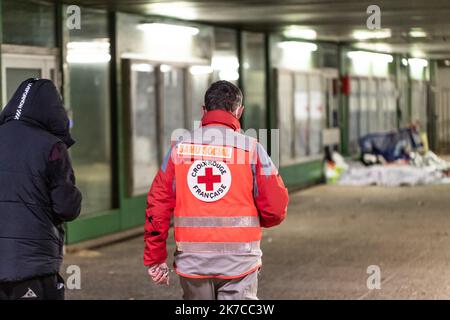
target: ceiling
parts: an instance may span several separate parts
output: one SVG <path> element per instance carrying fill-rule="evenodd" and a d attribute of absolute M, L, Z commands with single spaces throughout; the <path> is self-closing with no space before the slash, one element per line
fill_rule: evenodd
<path fill-rule="evenodd" d="M 366 21 L 369 16 L 366 12 L 368 6 L 374 4 L 374 1 L 354 0 L 231 0 L 187 0 L 183 1 L 125 0 L 72 0 L 63 2 L 88 6 L 94 8 L 117 10 L 125 12 L 168 16 L 191 21 L 207 23 L 256 31 L 264 31 L 277 32 L 293 25 L 315 29 L 317 33 L 317 39 L 328 41 L 351 42 L 360 47 L 380 51 L 405 53 L 414 56 L 423 56 L 439 59 L 450 58 L 450 0 L 377 0 L 376 4 L 381 8 L 381 28 L 390 31 L 391 35 L 388 39 L 368 39 L 361 42 L 352 37 L 355 30 L 367 30 Z M 421 37 L 411 37 L 409 34 L 411 30 L 421 31 Z"/>

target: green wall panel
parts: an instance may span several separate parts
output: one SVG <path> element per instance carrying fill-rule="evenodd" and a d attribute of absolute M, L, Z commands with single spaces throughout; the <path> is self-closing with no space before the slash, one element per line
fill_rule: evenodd
<path fill-rule="evenodd" d="M 126 229 L 136 227 L 140 225 L 144 226 L 145 218 L 146 196 L 141 196 L 133 198 L 127 199 L 123 201 L 123 208 L 121 211 L 121 229 Z"/>
<path fill-rule="evenodd" d="M 320 159 L 315 161 L 307 162 L 289 166 L 280 168 L 279 172 L 282 177 L 285 184 L 288 189 L 293 189 L 315 183 L 319 182 L 323 180 L 323 163 Z"/>
<path fill-rule="evenodd" d="M 92 215 L 83 216 L 76 220 L 67 224 L 66 227 L 66 243 L 70 244 L 91 239 L 116 232 L 120 231 L 120 211 L 118 210 L 111 211 L 102 213 L 91 216 Z"/>

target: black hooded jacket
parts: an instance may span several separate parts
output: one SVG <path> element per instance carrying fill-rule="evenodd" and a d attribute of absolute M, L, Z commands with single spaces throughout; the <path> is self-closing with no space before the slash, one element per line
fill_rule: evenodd
<path fill-rule="evenodd" d="M 75 180 L 67 149 L 75 143 L 69 132 L 69 121 L 59 94 L 51 81 L 43 79 L 28 79 L 21 84 L 0 115 L 0 283 L 25 280 L 58 273 L 62 262 L 64 238 L 63 222 L 75 219 L 80 214 L 81 194 L 75 186 Z"/>

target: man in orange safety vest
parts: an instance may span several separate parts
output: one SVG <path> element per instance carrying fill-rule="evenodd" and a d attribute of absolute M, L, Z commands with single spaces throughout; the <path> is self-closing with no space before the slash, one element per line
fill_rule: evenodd
<path fill-rule="evenodd" d="M 180 137 L 171 147 L 150 188 L 146 212 L 144 264 L 148 267 L 149 276 L 158 284 L 168 284 L 169 269 L 166 263 L 167 255 L 166 243 L 172 215 L 176 245 L 174 268 L 179 276 L 185 299 L 257 299 L 257 280 L 262 254 L 260 247 L 262 232 L 261 227 L 271 227 L 280 224 L 285 218 L 288 202 L 288 193 L 276 168 L 261 144 L 255 139 L 240 133 L 239 119 L 243 112 L 243 96 L 239 88 L 227 81 L 219 81 L 212 84 L 205 94 L 201 127 Z"/>

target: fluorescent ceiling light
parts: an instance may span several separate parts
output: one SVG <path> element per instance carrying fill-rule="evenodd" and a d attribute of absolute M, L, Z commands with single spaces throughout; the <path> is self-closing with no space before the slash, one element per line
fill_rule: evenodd
<path fill-rule="evenodd" d="M 209 74 L 213 72 L 213 68 L 210 66 L 191 66 L 189 70 L 192 75 L 200 75 Z"/>
<path fill-rule="evenodd" d="M 313 43 L 306 42 L 290 41 L 284 41 L 279 43 L 278 42 L 278 47 L 282 48 L 282 49 L 295 51 L 295 50 L 312 52 L 317 50 L 317 45 Z"/>
<path fill-rule="evenodd" d="M 133 71 L 142 72 L 152 72 L 154 71 L 154 67 L 152 65 L 144 63 L 140 63 L 142 64 L 132 64 L 131 68 Z"/>
<path fill-rule="evenodd" d="M 353 60 L 359 60 L 382 61 L 388 63 L 392 62 L 394 60 L 393 59 L 392 55 L 386 54 L 378 53 L 363 51 L 351 51 L 347 53 L 348 57 Z"/>
<path fill-rule="evenodd" d="M 93 41 L 91 42 L 71 42 L 67 43 L 67 55 L 66 59 L 68 63 L 106 63 L 111 60 L 110 49 L 110 43 L 105 41 Z"/>
<path fill-rule="evenodd" d="M 301 28 L 297 27 L 291 27 L 289 28 L 283 32 L 283 35 L 290 38 L 296 38 L 312 40 L 316 39 L 317 35 L 316 31 L 312 29 Z"/>
<path fill-rule="evenodd" d="M 428 66 L 428 61 L 424 59 L 416 58 L 411 58 L 407 60 L 410 66 L 411 64 L 411 67 L 424 67 Z"/>
<path fill-rule="evenodd" d="M 110 61 L 111 59 L 111 55 L 107 53 L 100 53 L 96 54 L 88 53 L 68 53 L 66 59 L 68 63 L 106 63 Z"/>
<path fill-rule="evenodd" d="M 73 41 L 75 42 L 68 42 L 67 45 L 67 49 L 70 50 L 105 50 L 109 51 L 110 45 L 110 43 L 105 41 L 101 41 L 83 42 L 79 42 Z"/>
<path fill-rule="evenodd" d="M 379 39 L 390 38 L 391 36 L 391 32 L 388 28 L 384 30 L 372 30 L 374 31 L 366 30 L 358 30 L 353 32 L 353 37 L 358 40 Z"/>
<path fill-rule="evenodd" d="M 199 30 L 198 28 L 186 26 L 169 24 L 159 23 L 142 23 L 137 26 L 138 29 L 145 32 L 151 33 L 168 35 L 173 34 L 189 36 L 194 36 L 198 34 Z"/>
<path fill-rule="evenodd" d="M 169 65 L 164 64 L 160 65 L 160 71 L 164 73 L 169 72 L 173 69 L 172 68 L 170 65 Z"/>
<path fill-rule="evenodd" d="M 186 1 L 176 1 L 171 3 L 164 2 L 150 3 L 144 6 L 148 7 L 148 11 L 160 16 L 166 16 L 173 17 L 185 20 L 196 20 L 199 18 L 196 10 L 193 4 Z"/>
<path fill-rule="evenodd" d="M 427 37 L 427 33 L 421 29 L 413 29 L 409 32 L 409 36 L 415 38 L 420 38 Z"/>

